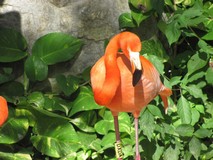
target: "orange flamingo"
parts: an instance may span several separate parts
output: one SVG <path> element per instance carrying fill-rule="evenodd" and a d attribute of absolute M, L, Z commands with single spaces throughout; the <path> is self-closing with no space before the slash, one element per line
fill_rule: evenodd
<path fill-rule="evenodd" d="M 0 96 L 0 127 L 4 124 L 8 117 L 8 109 L 7 102 L 4 97 Z"/>
<path fill-rule="evenodd" d="M 167 111 L 168 103 L 167 97 L 171 95 L 172 91 L 168 88 L 163 85 L 160 79 L 159 74 L 153 64 L 145 58 L 139 54 L 141 47 L 141 42 L 138 36 L 130 32 L 122 32 L 112 38 L 106 48 L 105 55 L 99 59 L 93 67 L 91 71 L 91 83 L 94 95 L 94 98 L 97 104 L 105 106 L 110 109 L 114 118 L 114 122 L 116 138 L 116 144 L 120 144 L 120 140 L 118 120 L 118 116 L 119 112 L 128 112 L 132 113 L 135 119 L 134 121 L 135 125 L 136 149 L 136 160 L 140 160 L 139 148 L 138 135 L 138 118 L 142 109 L 152 100 L 159 94 L 162 98 L 164 106 Z M 116 157 L 120 160 L 122 160 L 122 155 Z M 118 50 L 122 50 L 122 52 L 118 52 Z"/>

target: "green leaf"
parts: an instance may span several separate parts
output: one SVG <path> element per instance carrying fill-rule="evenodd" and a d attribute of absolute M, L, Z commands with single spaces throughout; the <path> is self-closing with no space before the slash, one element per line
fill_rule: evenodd
<path fill-rule="evenodd" d="M 196 110 L 198 109 L 192 108 L 191 109 L 191 114 L 193 115 L 192 118 L 191 125 L 193 126 L 199 121 L 200 115 L 200 113 Z"/>
<path fill-rule="evenodd" d="M 149 111 L 147 108 L 142 114 L 140 118 L 140 125 L 144 135 L 146 135 L 149 140 L 150 142 L 153 137 L 153 133 L 155 128 L 155 124 L 154 117 Z"/>
<path fill-rule="evenodd" d="M 69 96 L 76 91 L 79 87 L 79 80 L 80 82 L 79 78 L 75 77 L 76 76 L 68 75 L 67 77 L 63 75 L 58 75 L 56 78 L 57 83 L 59 87 L 64 93 L 67 96 Z"/>
<path fill-rule="evenodd" d="M 213 134 L 212 131 L 205 128 L 200 128 L 193 134 L 198 138 L 205 138 L 209 137 Z"/>
<path fill-rule="evenodd" d="M 177 105 L 177 110 L 178 114 L 180 117 L 182 123 L 186 124 L 190 124 L 192 119 L 191 110 L 189 103 L 185 98 L 183 95 L 179 98 Z"/>
<path fill-rule="evenodd" d="M 165 34 L 168 40 L 169 44 L 170 45 L 175 42 L 177 42 L 181 34 L 181 32 L 180 27 L 178 22 L 174 21 L 171 22 L 171 23 L 167 25 L 165 32 Z"/>
<path fill-rule="evenodd" d="M 17 142 L 23 139 L 25 136 L 28 130 L 29 124 L 27 119 L 22 117 L 9 117 L 5 124 L 0 128 L 0 145 L 1 143 L 8 144 L 12 144 Z"/>
<path fill-rule="evenodd" d="M 30 138 L 32 142 L 34 147 L 39 151 L 44 154 L 52 157 L 59 158 L 64 156 L 72 152 L 74 152 L 78 150 L 79 146 L 79 139 L 77 134 L 71 124 L 69 123 L 65 120 L 46 116 L 47 117 L 41 116 L 37 122 L 35 127 L 34 128 L 33 133 L 34 131 L 34 135 Z"/>
<path fill-rule="evenodd" d="M 153 156 L 152 157 L 153 160 L 159 160 L 161 156 L 164 152 L 164 147 L 157 144 L 157 146 L 155 147 L 157 147 L 155 152 Z"/>
<path fill-rule="evenodd" d="M 155 67 L 160 74 L 163 75 L 164 73 L 164 67 L 163 60 L 158 57 L 159 56 L 151 55 L 144 55 L 144 57 L 148 59 L 150 62 L 151 60 L 151 62 Z"/>
<path fill-rule="evenodd" d="M 24 87 L 22 83 L 14 81 L 6 83 L 4 85 L 0 86 L 0 93 L 1 95 L 14 96 L 22 96 L 24 93 Z"/>
<path fill-rule="evenodd" d="M 196 98 L 200 98 L 204 101 L 206 101 L 207 97 L 203 94 L 202 89 L 198 88 L 200 86 L 196 85 L 188 85 L 190 86 L 185 86 L 183 87 L 182 85 L 182 89 L 183 88 L 189 92 L 190 94 L 191 95 L 195 97 Z"/>
<path fill-rule="evenodd" d="M 27 100 L 29 104 L 33 104 L 38 107 L 43 108 L 45 100 L 43 94 L 40 92 L 35 92 L 31 93 L 28 97 L 28 100 Z"/>
<path fill-rule="evenodd" d="M 203 120 L 206 122 L 202 124 L 202 127 L 208 129 L 212 129 L 213 127 L 213 118 L 209 118 L 211 119 L 207 119 Z"/>
<path fill-rule="evenodd" d="M 64 115 L 68 115 L 69 112 L 71 107 L 72 107 L 71 102 L 67 101 L 64 99 L 58 97 L 54 97 L 48 96 L 50 97 L 44 97 L 45 99 L 44 103 L 44 107 L 43 108 L 49 111 L 60 111 L 64 113 L 66 114 Z"/>
<path fill-rule="evenodd" d="M 89 111 L 81 113 L 79 116 L 73 119 L 71 119 L 71 123 L 73 123 L 75 125 L 81 130 L 85 132 L 95 132 L 95 128 L 94 130 L 93 126 L 97 119 L 96 112 L 92 110 L 93 111 Z"/>
<path fill-rule="evenodd" d="M 21 160 L 19 159 L 24 160 L 32 160 L 31 156 L 29 155 L 31 154 L 21 153 L 14 153 L 0 152 L 0 159 L 5 160 Z"/>
<path fill-rule="evenodd" d="M 86 149 L 84 150 L 91 149 L 93 148 L 91 148 L 92 146 L 91 145 L 97 138 L 96 134 L 91 134 L 83 132 L 77 132 L 79 138 L 79 142 L 81 146 L 81 148 Z"/>
<path fill-rule="evenodd" d="M 100 107 L 99 105 L 95 103 L 94 98 L 92 93 L 91 88 L 83 86 L 84 87 L 80 87 L 80 92 L 78 96 L 73 102 L 73 106 L 71 111 L 69 115 L 69 117 L 75 114 L 76 113 L 83 111 L 91 110 L 96 109 L 101 109 L 101 105 Z"/>
<path fill-rule="evenodd" d="M 187 137 L 191 137 L 193 134 L 194 130 L 193 126 L 192 126 L 189 124 L 183 124 L 179 125 L 176 129 L 176 131 L 180 136 Z"/>
<path fill-rule="evenodd" d="M 169 81 L 171 86 L 173 86 L 179 84 L 181 82 L 181 78 L 183 77 L 180 76 L 175 76 L 171 78 L 170 81 Z"/>
<path fill-rule="evenodd" d="M 147 107 L 150 112 L 151 113 L 155 116 L 159 117 L 157 118 L 162 118 L 163 119 L 164 118 L 161 112 L 161 111 L 157 106 L 149 104 Z"/>
<path fill-rule="evenodd" d="M 202 37 L 203 40 L 213 40 L 213 31 L 209 32 Z"/>
<path fill-rule="evenodd" d="M 32 56 L 28 57 L 28 58 L 25 63 L 25 66 L 24 66 L 27 77 L 32 81 L 42 81 L 47 78 L 48 72 L 48 66 L 39 58 L 35 56 Z"/>
<path fill-rule="evenodd" d="M 188 78 L 187 83 L 189 83 L 197 80 L 201 78 L 205 75 L 205 72 L 201 71 L 190 75 Z"/>
<path fill-rule="evenodd" d="M 204 52 L 209 55 L 213 55 L 213 47 L 209 45 L 203 40 L 199 40 L 198 45 L 200 48 L 200 52 Z"/>
<path fill-rule="evenodd" d="M 188 73 L 189 75 L 202 68 L 207 64 L 208 57 L 206 53 L 202 52 L 202 53 L 200 52 L 198 52 L 192 56 L 189 60 L 187 64 Z"/>
<path fill-rule="evenodd" d="M 78 39 L 67 34 L 61 33 L 51 33 L 41 37 L 37 40 L 33 46 L 32 51 L 32 55 L 39 57 L 45 64 L 50 65 L 69 60 L 74 57 L 77 52 L 81 49 L 82 44 L 83 44 L 81 40 Z"/>
<path fill-rule="evenodd" d="M 26 49 L 27 49 L 27 45 L 26 41 L 22 35 L 18 32 L 12 29 L 0 28 L 0 62 L 12 62 L 20 60 L 27 56 Z"/>
<path fill-rule="evenodd" d="M 139 12 L 132 10 L 131 11 L 131 15 L 135 22 L 136 22 L 137 26 L 138 27 L 139 27 L 141 22 L 149 17 L 148 15 L 145 15 L 140 12 Z"/>
<path fill-rule="evenodd" d="M 164 153 L 164 160 L 172 160 L 170 159 L 174 160 L 178 160 L 179 158 L 179 156 L 180 152 L 178 148 L 176 146 L 175 148 L 170 145 L 166 150 Z"/>
<path fill-rule="evenodd" d="M 99 134 L 103 134 L 104 135 L 108 133 L 110 131 L 114 131 L 114 121 L 111 111 L 107 111 L 109 110 L 105 111 L 104 115 L 103 120 L 102 120 L 95 124 L 95 129 Z M 119 114 L 118 118 L 119 124 L 119 128 L 120 132 L 124 132 L 129 134 L 130 136 L 132 128 L 131 127 L 131 123 L 130 118 L 128 114 L 124 112 L 123 112 Z"/>
<path fill-rule="evenodd" d="M 168 60 L 169 57 L 168 56 L 166 53 L 166 52 L 162 44 L 159 40 L 155 40 L 151 39 L 152 40 L 144 40 L 142 43 L 143 48 L 142 46 L 141 56 L 142 55 L 146 54 L 150 55 L 148 54 L 154 55 L 164 60 L 164 61 Z"/>
<path fill-rule="evenodd" d="M 131 28 L 135 27 L 135 25 L 133 21 L 132 17 L 130 13 L 124 13 L 120 15 L 118 20 L 119 22 L 119 28 L 121 29 L 130 27 Z"/>
<path fill-rule="evenodd" d="M 200 140 L 195 137 L 192 137 L 191 141 L 189 143 L 189 150 L 195 158 L 197 160 L 198 160 L 199 156 L 200 156 L 201 148 L 201 142 L 199 141 Z"/>
<path fill-rule="evenodd" d="M 213 69 L 212 68 L 208 68 L 206 72 L 205 78 L 208 84 L 213 85 L 213 75 L 212 77 L 213 73 Z"/>

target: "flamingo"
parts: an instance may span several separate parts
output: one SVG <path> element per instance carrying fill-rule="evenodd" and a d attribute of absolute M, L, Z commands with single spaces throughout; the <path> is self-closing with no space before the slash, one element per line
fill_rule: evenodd
<path fill-rule="evenodd" d="M 132 113 L 134 117 L 135 129 L 135 144 L 136 151 L 135 159 L 140 160 L 139 148 L 138 131 L 138 120 L 141 110 L 152 100 L 159 94 L 164 104 L 165 111 L 167 111 L 168 103 L 167 98 L 172 94 L 171 90 L 163 85 L 158 72 L 151 62 L 139 54 L 141 47 L 141 42 L 139 38 L 136 34 L 129 32 L 125 31 L 118 34 L 113 37 L 108 44 L 106 48 L 105 53 L 95 64 L 92 68 L 90 73 L 91 79 L 91 84 L 94 95 L 94 98 L 97 104 L 104 106 L 110 109 L 114 119 L 115 134 L 116 140 L 115 146 L 117 146 L 116 151 L 118 160 L 122 160 L 121 142 L 119 132 L 118 116 L 119 112 L 127 112 Z M 120 49 L 123 52 L 119 52 Z"/>
<path fill-rule="evenodd" d="M 0 96 L 0 127 L 4 124 L 8 117 L 8 109 L 7 102 L 4 97 Z"/>

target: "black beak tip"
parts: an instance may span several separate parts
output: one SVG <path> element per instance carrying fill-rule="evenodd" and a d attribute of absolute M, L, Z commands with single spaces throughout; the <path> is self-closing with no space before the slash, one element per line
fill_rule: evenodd
<path fill-rule="evenodd" d="M 140 70 L 136 69 L 133 74 L 132 86 L 133 85 L 135 87 L 141 78 L 142 74 L 142 70 Z"/>

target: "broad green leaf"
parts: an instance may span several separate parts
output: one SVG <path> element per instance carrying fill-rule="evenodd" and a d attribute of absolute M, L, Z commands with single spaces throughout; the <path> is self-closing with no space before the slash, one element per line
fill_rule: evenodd
<path fill-rule="evenodd" d="M 165 119 L 164 118 L 161 112 L 161 111 L 157 106 L 149 104 L 147 107 L 150 112 L 151 113 L 155 116 L 157 116 L 159 118 Z"/>
<path fill-rule="evenodd" d="M 22 83 L 14 81 L 6 83 L 5 84 L 0 86 L 0 93 L 1 95 L 12 96 L 22 96 L 24 93 L 24 87 Z"/>
<path fill-rule="evenodd" d="M 79 138 L 79 142 L 77 143 L 80 143 L 81 147 L 82 148 L 86 150 L 89 149 L 93 149 L 91 148 L 92 146 L 91 145 L 97 138 L 96 134 L 91 134 L 83 132 L 77 132 L 78 138 Z"/>
<path fill-rule="evenodd" d="M 206 72 L 205 78 L 208 84 L 213 85 L 213 69 L 212 68 L 208 68 L 208 70 Z"/>
<path fill-rule="evenodd" d="M 179 98 L 177 105 L 177 109 L 178 115 L 179 115 L 182 122 L 182 123 L 186 124 L 190 124 L 191 120 L 192 120 L 191 109 L 189 103 L 185 98 L 183 95 Z"/>
<path fill-rule="evenodd" d="M 206 34 L 201 38 L 204 40 L 213 40 L 213 31 L 210 32 Z"/>
<path fill-rule="evenodd" d="M 181 83 L 181 78 L 183 77 L 179 76 L 175 76 L 171 78 L 170 81 L 169 81 L 171 86 L 177 85 L 177 84 Z"/>
<path fill-rule="evenodd" d="M 190 75 L 188 78 L 187 83 L 189 83 L 197 80 L 203 77 L 204 77 L 205 73 L 206 72 L 201 71 Z"/>
<path fill-rule="evenodd" d="M 142 55 L 146 54 L 150 55 L 148 54 L 154 55 L 160 58 L 164 61 L 168 60 L 169 57 L 168 56 L 166 53 L 166 52 L 162 44 L 159 40 L 155 40 L 151 39 L 152 40 L 144 40 L 142 43 L 142 49 L 141 53 Z"/>
<path fill-rule="evenodd" d="M 193 134 L 194 130 L 193 126 L 192 126 L 189 124 L 183 124 L 179 125 L 176 129 L 176 131 L 180 136 L 187 137 L 191 137 Z"/>
<path fill-rule="evenodd" d="M 212 131 L 205 128 L 199 128 L 196 132 L 195 130 L 194 136 L 196 136 L 198 138 L 205 138 L 210 137 L 213 133 Z"/>
<path fill-rule="evenodd" d="M 213 118 L 209 118 L 211 119 L 205 119 L 203 125 L 202 123 L 202 127 L 208 129 L 212 129 L 213 127 Z"/>
<path fill-rule="evenodd" d="M 160 74 L 163 75 L 164 73 L 164 66 L 162 58 L 161 60 L 158 56 L 152 55 L 147 55 L 149 54 L 143 56 L 148 59 L 148 60 L 152 62 L 152 63 Z"/>
<path fill-rule="evenodd" d="M 118 20 L 119 22 L 119 28 L 121 29 L 126 28 L 130 28 L 128 27 L 132 28 L 136 26 L 133 21 L 132 17 L 130 13 L 124 13 L 120 15 Z"/>
<path fill-rule="evenodd" d="M 95 124 L 95 128 L 98 133 L 101 134 L 105 135 L 106 134 L 110 131 L 114 131 L 114 120 L 111 112 L 107 110 L 104 115 L 103 120 L 102 120 Z M 124 132 L 129 134 L 130 136 L 131 132 L 131 128 L 132 130 L 131 125 L 132 125 L 130 119 L 129 115 L 126 113 L 123 112 L 119 114 L 118 118 L 119 124 L 119 128 L 120 132 Z"/>
<path fill-rule="evenodd" d="M 58 75 L 56 78 L 57 83 L 59 87 L 61 90 L 62 91 L 63 91 L 66 96 L 69 96 L 76 91 L 79 87 L 79 80 L 80 82 L 79 78 L 75 77 L 76 76 L 68 75 L 67 77 L 63 75 Z"/>
<path fill-rule="evenodd" d="M 162 123 L 163 127 L 163 131 L 168 134 L 173 135 L 175 135 L 175 127 L 172 125 L 170 125 L 166 123 Z"/>
<path fill-rule="evenodd" d="M 137 26 L 138 27 L 139 27 L 141 22 L 150 16 L 146 15 L 145 15 L 140 12 L 139 12 L 132 10 L 131 11 L 131 15 L 135 22 L 136 22 Z"/>
<path fill-rule="evenodd" d="M 143 152 L 143 153 L 146 158 L 150 160 L 152 159 L 152 155 L 155 153 L 156 149 L 156 145 L 155 141 L 151 140 L 153 141 L 150 141 L 146 138 L 144 139 L 140 142 L 140 146 L 141 144 L 144 151 Z"/>
<path fill-rule="evenodd" d="M 189 75 L 198 70 L 204 67 L 207 63 L 208 57 L 206 53 L 202 52 L 203 53 L 198 52 L 192 56 L 189 60 L 187 64 L 188 73 Z"/>
<path fill-rule="evenodd" d="M 42 116 L 37 122 L 36 125 L 33 130 L 34 134 L 31 138 L 33 145 L 37 150 L 44 154 L 52 157 L 59 158 L 64 156 L 72 152 L 74 152 L 78 150 L 79 146 L 79 139 L 77 134 L 72 125 L 65 120 L 57 118 L 49 117 L 45 116 L 47 117 Z"/>
<path fill-rule="evenodd" d="M 161 156 L 164 152 L 164 147 L 157 144 L 155 153 L 154 154 L 152 157 L 153 160 L 159 160 Z"/>
<path fill-rule="evenodd" d="M 100 121 L 95 124 L 95 128 L 96 132 L 100 134 L 105 135 L 111 130 L 114 130 L 114 125 L 113 120 L 110 121 L 106 120 L 102 120 Z"/>
<path fill-rule="evenodd" d="M 181 32 L 180 27 L 178 22 L 175 21 L 171 22 L 169 25 L 168 23 L 165 31 L 165 34 L 168 40 L 169 44 L 170 45 L 174 43 L 175 42 L 177 42 L 181 34 Z"/>
<path fill-rule="evenodd" d="M 39 57 L 45 64 L 50 65 L 69 60 L 73 57 L 75 56 L 75 55 L 80 49 L 82 45 L 82 41 L 78 39 L 67 34 L 61 33 L 51 33 L 41 37 L 37 40 L 33 46 L 32 51 L 32 55 Z"/>
<path fill-rule="evenodd" d="M 191 125 L 193 126 L 199 121 L 200 115 L 200 113 L 196 110 L 198 109 L 192 108 L 191 109 L 192 118 Z"/>
<path fill-rule="evenodd" d="M 185 51 L 181 53 L 176 56 L 173 62 L 175 66 L 176 67 L 182 69 L 186 69 L 186 65 L 189 60 L 192 54 L 193 56 L 194 53 L 190 51 Z"/>
<path fill-rule="evenodd" d="M 115 133 L 113 132 L 109 132 L 107 135 L 106 133 L 102 139 L 101 144 L 106 150 L 106 148 L 110 148 L 114 147 L 115 139 L 116 141 L 115 137 Z"/>
<path fill-rule="evenodd" d="M 58 97 L 54 97 L 48 96 L 50 97 L 44 97 L 45 99 L 43 108 L 44 108 L 49 111 L 60 111 L 64 113 L 66 114 L 64 115 L 68 115 L 69 112 L 71 107 L 72 107 L 71 102 L 68 101 L 64 99 Z"/>
<path fill-rule="evenodd" d="M 209 45 L 203 40 L 199 40 L 198 45 L 200 48 L 200 52 L 204 52 L 209 55 L 213 55 L 213 47 Z"/>
<path fill-rule="evenodd" d="M 198 88 L 200 86 L 196 85 L 188 85 L 190 86 L 185 86 L 183 87 L 182 85 L 182 89 L 183 88 L 189 92 L 190 94 L 191 95 L 195 97 L 196 98 L 200 98 L 204 101 L 206 101 L 207 98 L 203 93 L 202 89 Z"/>
<path fill-rule="evenodd" d="M 12 74 L 13 68 L 7 67 L 3 68 L 2 66 L 2 72 L 0 72 L 0 85 L 4 83 L 8 82 L 14 79 L 15 76 Z"/>
<path fill-rule="evenodd" d="M 200 156 L 201 148 L 201 142 L 199 141 L 200 140 L 195 137 L 192 137 L 191 141 L 189 143 L 189 150 L 195 158 L 197 160 L 198 160 L 199 156 Z"/>
<path fill-rule="evenodd" d="M 0 28 L 0 62 L 12 62 L 20 60 L 27 56 L 27 51 L 26 53 L 27 45 L 26 41 L 25 39 L 20 33 L 12 29 Z"/>
<path fill-rule="evenodd" d="M 45 99 L 44 98 L 43 94 L 40 92 L 32 92 L 27 98 L 29 99 L 27 100 L 29 104 L 33 104 L 38 107 L 43 108 L 44 106 Z"/>
<path fill-rule="evenodd" d="M 155 124 L 154 117 L 149 111 L 147 108 L 142 114 L 140 118 L 139 124 L 140 122 L 141 129 L 144 135 L 146 135 L 149 140 L 150 142 L 153 137 L 153 133 L 155 128 Z"/>
<path fill-rule="evenodd" d="M 207 102 L 205 108 L 206 106 L 206 113 L 209 113 L 213 118 L 213 109 L 212 105 L 213 107 L 213 102 Z"/>
<path fill-rule="evenodd" d="M 0 128 L 0 145 L 1 143 L 8 144 L 12 144 L 17 142 L 23 139 L 27 133 L 29 125 L 29 123 L 27 119 L 22 117 L 9 117 L 5 124 Z"/>
<path fill-rule="evenodd" d="M 73 123 L 75 125 L 81 130 L 85 132 L 95 132 L 95 129 L 93 127 L 94 124 L 97 120 L 96 112 L 92 110 L 90 111 L 84 112 L 82 113 L 77 117 L 73 119 L 71 119 L 71 123 Z"/>
<path fill-rule="evenodd" d="M 99 105 L 95 103 L 94 98 L 92 93 L 91 88 L 87 87 L 83 86 L 85 87 L 80 87 L 80 92 L 75 100 L 74 99 L 73 106 L 69 115 L 70 116 L 71 116 L 78 112 L 90 110 L 97 109 L 101 109 L 101 105 L 100 107 Z"/>
<path fill-rule="evenodd" d="M 5 160 L 21 160 L 19 159 L 24 160 L 32 160 L 31 156 L 29 155 L 31 154 L 21 153 L 14 153 L 0 152 L 0 159 Z"/>
<path fill-rule="evenodd" d="M 41 59 L 36 56 L 31 56 L 29 57 L 28 57 L 25 63 L 25 66 L 24 66 L 27 77 L 32 81 L 42 81 L 47 78 L 48 72 L 48 67 Z"/>
<path fill-rule="evenodd" d="M 164 160 L 172 160 L 170 159 L 175 160 L 179 160 L 179 156 L 180 152 L 179 150 L 175 145 L 174 147 L 170 145 L 166 150 L 164 153 Z"/>
<path fill-rule="evenodd" d="M 201 113 L 205 114 L 204 107 L 204 105 L 198 104 L 196 104 L 195 107 L 197 110 L 198 111 Z"/>

